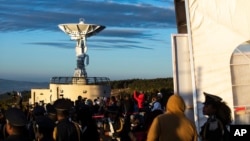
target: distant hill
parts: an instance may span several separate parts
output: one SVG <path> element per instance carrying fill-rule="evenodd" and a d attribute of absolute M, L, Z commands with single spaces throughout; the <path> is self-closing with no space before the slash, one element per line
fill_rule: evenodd
<path fill-rule="evenodd" d="M 160 90 L 169 90 L 169 91 L 173 90 L 173 78 L 158 78 L 154 79 L 136 79 L 120 80 L 112 81 L 110 82 L 111 88 L 113 91 L 118 90 L 118 92 L 122 90 L 129 90 L 130 93 L 134 91 L 132 90 L 140 90 L 149 92 L 154 92 Z M 49 88 L 49 82 L 33 82 L 21 81 L 11 80 L 1 79 L 0 77 L 0 94 L 3 94 L 7 92 L 18 91 L 29 91 L 33 88 Z"/>
<path fill-rule="evenodd" d="M 32 89 L 30 88 L 49 88 L 49 82 L 34 82 L 20 81 L 12 80 L 0 79 L 0 94 L 1 94 L 12 91 L 23 91 L 27 90 L 28 91 Z"/>

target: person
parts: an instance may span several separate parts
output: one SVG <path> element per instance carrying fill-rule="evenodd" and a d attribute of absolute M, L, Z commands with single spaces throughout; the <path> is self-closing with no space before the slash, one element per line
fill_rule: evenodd
<path fill-rule="evenodd" d="M 195 127 L 194 123 L 187 118 L 184 113 L 185 109 L 185 105 L 184 101 L 181 97 L 176 94 L 173 94 L 169 99 L 166 105 L 166 112 L 155 117 L 149 129 L 147 136 L 147 141 L 168 141 L 166 140 L 175 141 L 197 141 L 198 137 L 197 131 Z"/>
<path fill-rule="evenodd" d="M 52 104 L 48 103 L 46 106 L 46 115 L 45 113 L 46 117 L 47 117 L 53 121 L 55 123 L 57 119 L 56 114 L 56 110 Z"/>
<path fill-rule="evenodd" d="M 164 98 L 162 92 L 160 91 L 158 91 L 157 96 L 157 98 L 161 105 L 163 110 L 165 109 L 165 99 L 167 98 Z"/>
<path fill-rule="evenodd" d="M 24 113 L 21 109 L 14 107 L 13 108 L 9 108 L 5 113 L 6 121 L 5 129 L 8 135 L 6 135 L 5 141 L 28 141 L 30 140 L 28 131 L 27 126 L 28 122 Z"/>
<path fill-rule="evenodd" d="M 122 117 L 118 116 L 120 115 L 119 110 L 117 106 L 112 106 L 107 108 L 105 115 L 105 118 L 100 129 L 100 133 L 101 141 L 123 141 L 123 138 L 125 138 L 125 134 L 123 133 L 127 133 L 129 132 L 124 132 L 124 129 L 128 129 L 124 127 L 125 121 Z M 126 141 L 125 139 L 124 141 Z"/>
<path fill-rule="evenodd" d="M 29 128 L 30 136 L 32 140 L 41 141 L 53 141 L 53 131 L 55 124 L 56 123 L 45 114 L 46 112 L 45 108 L 42 106 L 35 106 L 33 110 L 33 119 L 30 124 Z"/>
<path fill-rule="evenodd" d="M 15 104 L 14 102 L 14 107 L 21 109 L 22 109 L 22 100 L 23 102 L 22 94 L 20 92 L 16 92 L 16 94 L 14 94 Z"/>
<path fill-rule="evenodd" d="M 0 112 L 0 141 L 4 139 L 4 125 L 6 124 L 6 120 L 4 115 L 4 111 L 1 107 Z"/>
<path fill-rule="evenodd" d="M 208 116 L 208 118 L 207 120 L 201 128 L 200 136 L 201 136 L 202 141 L 228 141 L 229 139 L 229 132 L 227 127 L 231 124 L 232 120 L 231 114 L 231 110 L 227 105 L 225 102 L 223 102 L 221 97 L 204 92 L 205 100 L 203 110 L 203 114 Z"/>
<path fill-rule="evenodd" d="M 94 114 L 98 114 L 99 112 L 100 107 L 100 103 L 98 99 L 96 99 L 98 98 L 94 99 L 93 104 L 93 110 Z"/>
<path fill-rule="evenodd" d="M 161 105 L 159 101 L 158 100 L 157 95 L 156 95 L 152 96 L 152 97 L 150 105 L 152 106 L 150 106 L 150 110 L 147 114 L 145 118 L 145 128 L 146 132 L 148 131 L 151 125 L 151 124 L 155 117 L 161 114 L 163 114 L 162 106 Z"/>
<path fill-rule="evenodd" d="M 117 104 L 116 97 L 114 96 L 112 96 L 110 97 L 109 106 L 119 106 Z"/>
<path fill-rule="evenodd" d="M 36 116 L 34 129 L 35 135 L 35 140 L 38 141 L 54 141 L 53 136 L 53 132 L 55 124 L 50 118 L 44 115 L 45 116 L 41 116 L 37 117 Z"/>
<path fill-rule="evenodd" d="M 133 96 L 136 101 L 137 101 L 138 111 L 140 112 L 144 112 L 144 108 L 145 96 L 143 92 L 141 91 L 138 95 L 138 93 L 135 89 Z"/>
<path fill-rule="evenodd" d="M 159 101 L 157 100 L 159 100 L 157 95 L 153 95 L 151 99 L 150 107 L 150 111 L 146 114 L 145 121 L 145 131 L 147 132 L 149 129 L 151 125 L 151 124 L 155 117 L 161 114 L 163 114 L 163 112 L 162 107 Z"/>
<path fill-rule="evenodd" d="M 143 117 L 139 114 L 132 114 L 134 115 L 130 115 L 130 129 L 129 136 L 131 141 L 145 141 L 146 137 L 146 134 L 144 124 L 142 119 Z"/>
<path fill-rule="evenodd" d="M 160 101 L 163 97 L 162 93 L 159 91 L 157 94 L 158 99 L 160 99 Z"/>
<path fill-rule="evenodd" d="M 124 112 L 125 116 L 129 116 L 133 114 L 134 110 L 133 104 L 134 106 L 134 104 L 131 98 L 130 99 L 130 95 L 125 95 L 124 100 L 122 102 L 121 109 L 123 110 L 121 110 L 123 114 Z"/>
<path fill-rule="evenodd" d="M 79 125 L 71 120 L 70 115 L 71 109 L 73 108 L 73 104 L 70 99 L 60 98 L 62 99 L 57 99 L 53 104 L 56 110 L 57 120 L 57 122 L 53 131 L 53 137 L 55 141 L 81 141 L 82 137 L 81 129 Z"/>
<path fill-rule="evenodd" d="M 77 100 L 75 102 L 75 106 L 76 110 L 77 110 L 83 106 L 81 105 L 84 105 L 83 99 L 81 95 L 80 94 L 77 98 Z"/>
<path fill-rule="evenodd" d="M 96 121 L 93 117 L 93 111 L 91 107 L 91 105 L 85 105 L 85 106 L 79 109 L 78 115 L 77 115 L 79 119 L 79 123 L 81 126 L 82 132 L 82 136 L 83 140 L 90 141 L 99 141 L 100 139 L 99 132 L 98 134 L 98 129 Z"/>
<path fill-rule="evenodd" d="M 157 96 L 153 96 L 151 100 L 151 112 L 158 110 L 160 110 L 161 112 L 162 108 L 160 101 L 159 103 Z"/>
<path fill-rule="evenodd" d="M 33 140 L 37 140 L 36 137 L 36 132 L 35 132 L 37 128 L 36 125 L 36 119 L 41 116 L 44 116 L 45 111 L 44 107 L 38 105 L 35 107 L 34 108 L 31 114 L 32 117 L 28 125 L 29 137 Z"/>

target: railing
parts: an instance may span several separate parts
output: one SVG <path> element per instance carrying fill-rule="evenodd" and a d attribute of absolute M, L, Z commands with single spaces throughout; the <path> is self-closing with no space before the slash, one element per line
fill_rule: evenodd
<path fill-rule="evenodd" d="M 50 81 L 51 84 L 71 84 L 88 85 L 110 85 L 110 79 L 106 77 L 52 77 Z"/>

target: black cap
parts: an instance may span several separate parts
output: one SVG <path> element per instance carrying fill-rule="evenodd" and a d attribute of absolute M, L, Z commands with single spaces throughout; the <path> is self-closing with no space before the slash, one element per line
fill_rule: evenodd
<path fill-rule="evenodd" d="M 52 129 L 53 131 L 55 124 L 52 120 L 45 116 L 39 116 L 41 117 L 37 117 L 36 120 L 35 119 L 37 126 L 38 124 L 39 129 L 49 130 L 50 129 L 51 130 Z"/>
<path fill-rule="evenodd" d="M 5 116 L 8 123 L 9 122 L 11 125 L 16 126 L 25 126 L 28 122 L 26 117 L 24 113 L 21 109 L 15 108 L 11 108 L 9 109 L 5 112 Z"/>
<path fill-rule="evenodd" d="M 48 114 L 56 114 L 56 110 L 54 106 L 50 104 L 47 104 L 46 106 L 46 110 Z"/>
<path fill-rule="evenodd" d="M 63 99 L 58 99 L 54 102 L 54 106 L 57 111 L 66 111 L 72 109 L 73 105 L 72 101 L 70 99 L 66 99 L 62 98 Z"/>
<path fill-rule="evenodd" d="M 214 95 L 204 92 L 205 98 L 205 102 L 203 104 L 207 105 L 212 104 L 212 105 L 220 103 L 222 100 L 222 98 L 218 96 Z"/>
<path fill-rule="evenodd" d="M 46 112 L 44 107 L 40 106 L 36 106 L 35 108 L 34 106 L 33 112 L 34 116 L 40 116 L 45 114 L 45 112 Z"/>

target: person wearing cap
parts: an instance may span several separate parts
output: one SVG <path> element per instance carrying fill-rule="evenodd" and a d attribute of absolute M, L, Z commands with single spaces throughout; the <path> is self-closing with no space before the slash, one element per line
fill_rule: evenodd
<path fill-rule="evenodd" d="M 6 122 L 5 129 L 8 135 L 5 140 L 6 141 L 28 141 L 30 140 L 27 127 L 28 122 L 26 117 L 24 113 L 24 112 L 17 108 L 10 108 L 5 112 Z"/>
<path fill-rule="evenodd" d="M 53 130 L 56 122 L 51 119 L 45 114 L 46 112 L 45 108 L 42 106 L 39 105 L 35 107 L 34 108 L 32 112 L 33 119 L 32 120 L 30 123 L 29 130 L 30 136 L 33 140 L 40 141 L 53 141 Z"/>
<path fill-rule="evenodd" d="M 36 141 L 54 141 L 53 136 L 53 132 L 55 125 L 55 123 L 48 117 L 44 115 L 42 116 L 36 117 L 34 126 L 35 138 Z"/>
<path fill-rule="evenodd" d="M 208 118 L 207 120 L 201 128 L 200 136 L 202 141 L 228 141 L 229 139 L 229 132 L 227 128 L 228 125 L 232 122 L 231 111 L 230 109 L 225 102 L 223 102 L 221 97 L 204 92 L 205 100 L 203 110 L 203 114 L 209 117 Z"/>
<path fill-rule="evenodd" d="M 52 104 L 48 103 L 46 106 L 46 114 L 44 114 L 54 122 L 56 122 L 57 119 L 56 114 L 56 110 Z"/>
<path fill-rule="evenodd" d="M 118 141 L 123 140 L 124 136 L 123 138 L 124 133 L 124 129 L 128 129 L 126 128 L 124 128 L 124 117 L 123 119 L 120 115 L 118 106 L 111 106 L 106 110 L 105 117 L 106 117 L 103 122 L 103 124 L 100 130 L 100 136 L 102 141 Z"/>
<path fill-rule="evenodd" d="M 38 105 L 37 107 L 36 105 L 31 113 L 31 115 L 32 119 L 31 117 L 29 125 L 28 127 L 29 135 L 31 139 L 36 139 L 35 134 L 37 133 L 35 132 L 37 128 L 36 125 L 35 121 L 36 123 L 36 118 L 41 117 L 39 116 L 44 116 L 45 112 L 45 111 L 44 107 Z"/>
<path fill-rule="evenodd" d="M 100 141 L 100 138 L 97 125 L 95 118 L 93 118 L 93 112 L 92 107 L 88 105 L 85 105 L 81 108 L 80 108 L 77 114 L 78 120 L 79 118 L 78 122 L 81 126 L 82 132 L 82 138 L 87 141 Z"/>
<path fill-rule="evenodd" d="M 82 135 L 80 125 L 72 121 L 70 117 L 70 113 L 72 109 L 74 104 L 72 103 L 70 99 L 66 99 L 62 98 L 61 99 L 57 99 L 54 103 L 54 106 L 56 110 L 57 119 L 57 123 L 54 129 L 53 133 L 53 137 L 55 141 L 81 141 L 82 139 Z"/>
<path fill-rule="evenodd" d="M 170 96 L 166 105 L 166 112 L 155 117 L 149 129 L 147 136 L 147 141 L 197 141 L 198 139 L 198 134 L 195 126 L 193 122 L 186 117 L 184 113 L 186 108 L 183 98 L 176 94 L 174 94 Z"/>

